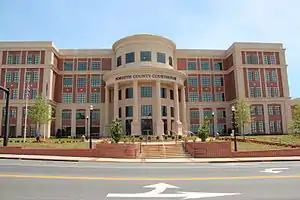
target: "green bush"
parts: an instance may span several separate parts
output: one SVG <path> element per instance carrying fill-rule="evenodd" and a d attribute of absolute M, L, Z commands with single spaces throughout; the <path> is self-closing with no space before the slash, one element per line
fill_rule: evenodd
<path fill-rule="evenodd" d="M 139 140 L 142 141 L 143 140 L 143 136 L 139 136 Z"/>
<path fill-rule="evenodd" d="M 176 139 L 175 138 L 175 136 L 171 136 L 172 140 Z"/>
<path fill-rule="evenodd" d="M 150 136 L 148 136 L 148 141 L 151 141 L 152 137 Z"/>
<path fill-rule="evenodd" d="M 156 136 L 156 140 L 160 140 L 160 136 Z"/>
<path fill-rule="evenodd" d="M 123 135 L 123 130 L 122 123 L 119 119 L 115 119 L 114 121 L 113 119 L 110 130 L 111 138 L 113 142 L 118 143 L 121 139 Z"/>
<path fill-rule="evenodd" d="M 182 139 L 182 135 L 178 135 L 178 139 L 181 140 Z"/>
<path fill-rule="evenodd" d="M 205 118 L 204 123 L 200 128 L 199 126 L 198 132 L 198 136 L 201 140 L 203 142 L 207 141 L 206 140 L 209 136 L 209 125 L 210 123 L 209 119 Z"/>

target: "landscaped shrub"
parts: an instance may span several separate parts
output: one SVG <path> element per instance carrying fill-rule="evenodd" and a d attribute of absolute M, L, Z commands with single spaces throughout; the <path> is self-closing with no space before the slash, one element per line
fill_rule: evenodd
<path fill-rule="evenodd" d="M 113 142 L 118 143 L 122 137 L 123 135 L 123 130 L 122 123 L 119 119 L 115 119 L 115 121 L 114 119 L 111 125 L 110 131 L 111 137 L 113 141 Z"/>
<path fill-rule="evenodd" d="M 206 118 L 205 117 L 204 123 L 200 128 L 199 126 L 198 132 L 198 136 L 201 140 L 203 142 L 207 141 L 206 140 L 209 136 L 209 127 L 210 121 Z"/>
<path fill-rule="evenodd" d="M 178 135 L 178 139 L 181 140 L 182 139 L 182 135 Z"/>
<path fill-rule="evenodd" d="M 175 136 L 171 136 L 172 140 L 176 139 L 175 138 Z"/>
<path fill-rule="evenodd" d="M 156 140 L 160 140 L 160 136 L 156 136 Z"/>

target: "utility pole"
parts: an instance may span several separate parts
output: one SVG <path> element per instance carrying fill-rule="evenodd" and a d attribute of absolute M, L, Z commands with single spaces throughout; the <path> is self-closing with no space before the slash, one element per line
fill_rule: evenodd
<path fill-rule="evenodd" d="M 0 86 L 0 90 L 4 91 L 5 92 L 6 100 L 5 114 L 4 119 L 4 123 L 5 129 L 3 137 L 4 138 L 3 141 L 3 146 L 7 146 L 8 144 L 9 127 L 8 124 L 9 126 L 9 107 L 10 93 L 10 89 L 8 88 L 6 88 L 2 86 Z"/>
<path fill-rule="evenodd" d="M 24 144 L 26 141 L 27 125 L 28 111 L 28 101 L 30 90 L 30 86 L 28 82 L 27 85 L 25 89 L 25 112 L 24 127 Z"/>

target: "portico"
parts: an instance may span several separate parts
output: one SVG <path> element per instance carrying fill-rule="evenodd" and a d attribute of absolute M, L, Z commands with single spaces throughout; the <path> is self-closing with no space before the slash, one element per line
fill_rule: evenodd
<path fill-rule="evenodd" d="M 184 81 L 187 77 L 184 73 L 171 69 L 151 68 L 140 68 L 134 69 L 122 68 L 110 72 L 104 75 L 104 81 L 106 82 L 105 91 L 105 125 L 109 126 L 112 120 L 117 118 L 121 119 L 124 125 L 124 130 L 127 135 L 149 135 L 176 134 L 181 135 L 185 133 L 187 125 L 186 122 L 186 111 L 185 92 Z"/>

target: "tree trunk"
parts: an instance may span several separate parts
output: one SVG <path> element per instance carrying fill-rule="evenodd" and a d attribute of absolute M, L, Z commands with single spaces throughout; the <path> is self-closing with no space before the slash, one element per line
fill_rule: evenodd
<path fill-rule="evenodd" d="M 245 141 L 245 133 L 244 132 L 245 128 L 245 124 L 243 122 L 242 129 L 243 138 Z"/>

